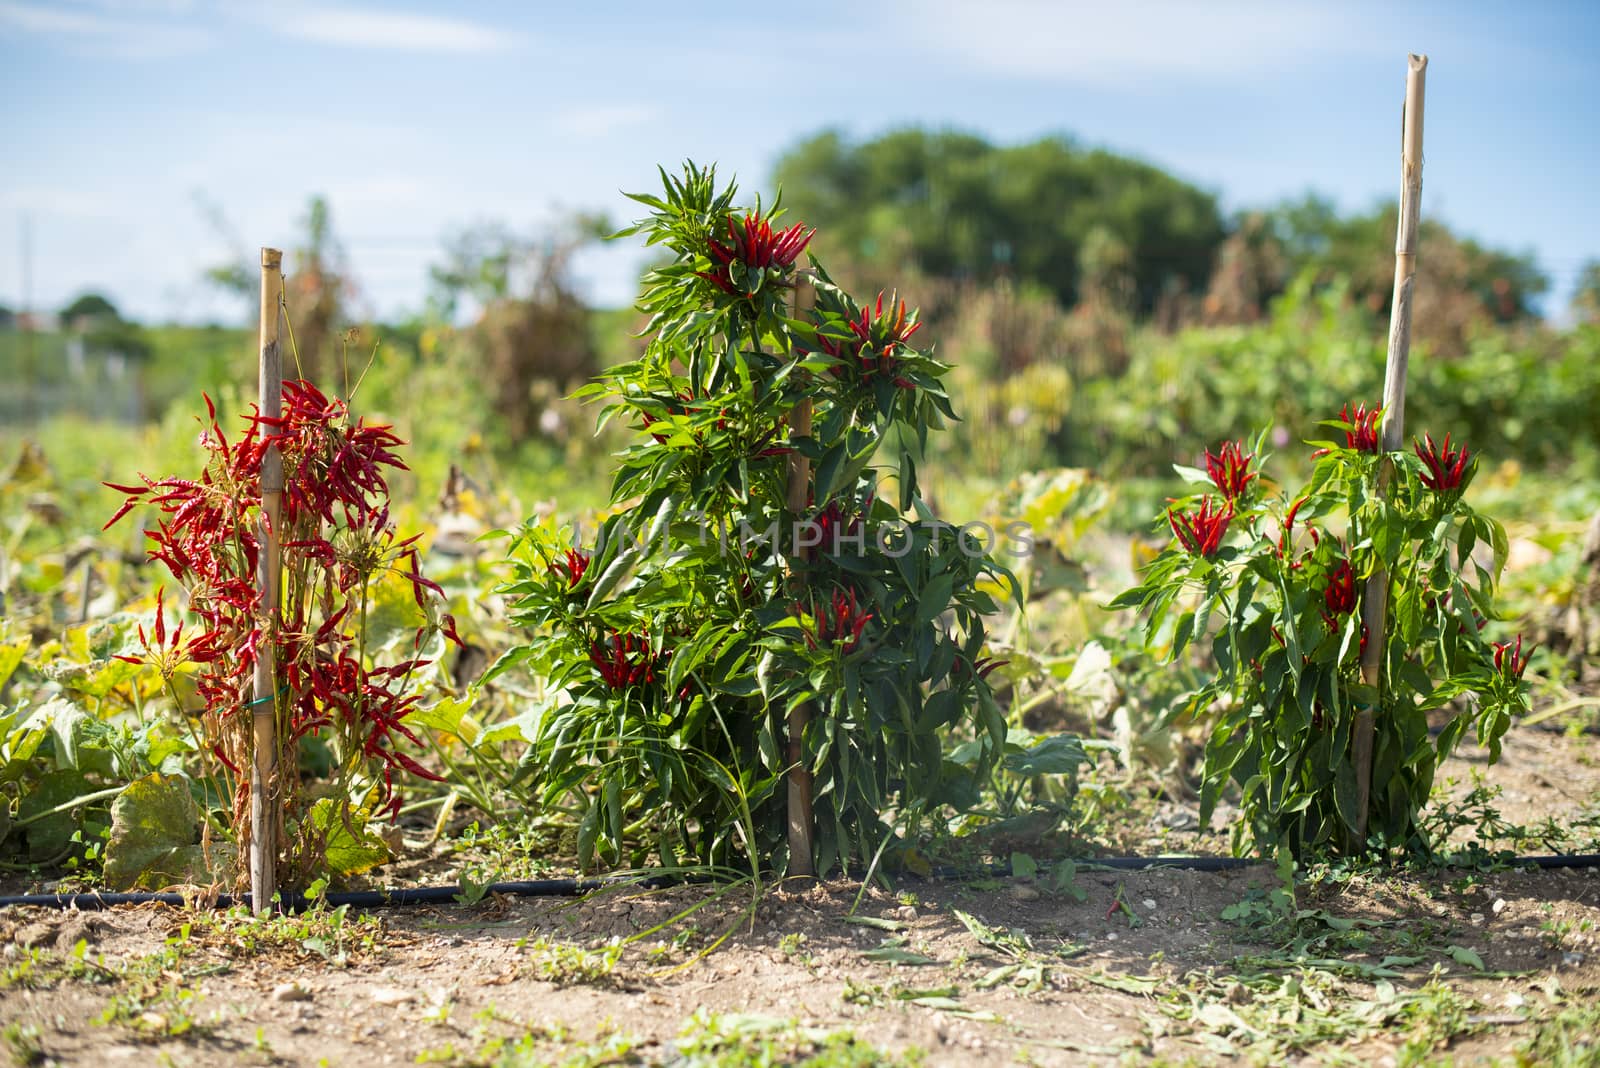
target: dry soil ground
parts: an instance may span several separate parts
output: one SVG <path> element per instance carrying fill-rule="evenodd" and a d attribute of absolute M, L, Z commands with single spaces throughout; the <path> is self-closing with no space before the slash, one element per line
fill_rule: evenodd
<path fill-rule="evenodd" d="M 0 1047 L 21 1063 L 80 1065 L 680 1064 L 962 1064 L 1205 1063 L 1561 1063 L 1600 1063 L 1600 869 L 1365 874 L 1302 886 L 1292 905 L 1270 866 L 1228 873 L 1099 870 L 1084 864 L 1069 878 L 905 881 L 889 892 L 836 882 L 800 888 L 615 890 L 578 899 L 492 899 L 466 906 L 253 921 L 155 906 L 85 913 L 0 909 Z M 1574 817 L 1600 797 L 1594 738 L 1519 728 L 1489 778 L 1503 786 L 1502 811 L 1515 822 Z"/>

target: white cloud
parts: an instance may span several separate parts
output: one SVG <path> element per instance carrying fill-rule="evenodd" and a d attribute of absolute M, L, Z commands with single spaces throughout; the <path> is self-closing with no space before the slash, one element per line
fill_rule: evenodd
<path fill-rule="evenodd" d="M 553 116 L 550 120 L 552 128 L 560 133 L 575 137 L 598 138 L 606 136 L 619 130 L 645 123 L 657 117 L 658 113 L 655 108 L 629 104 L 593 105 L 573 108 Z"/>
<path fill-rule="evenodd" d="M 1359 13 L 1334 6 L 1179 0 L 1147 0 L 1141 3 L 1090 3 L 1032 0 L 941 0 L 904 8 L 900 31 L 955 63 L 997 74 L 1123 90 L 1137 90 L 1144 81 L 1237 80 L 1287 69 L 1313 55 L 1387 48 L 1387 43 L 1369 43 L 1362 38 Z"/>
<path fill-rule="evenodd" d="M 0 2 L 0 33 L 8 29 L 26 34 L 64 38 L 77 50 L 91 54 L 137 59 L 161 59 L 202 50 L 213 42 L 215 35 L 208 29 L 183 20 L 168 22 L 144 20 L 137 21 L 106 14 L 103 9 L 50 7 L 34 3 Z M 155 9 L 139 6 L 139 14 L 152 9 L 178 14 L 180 9 L 165 7 Z M 122 5 L 100 5 L 118 11 L 133 9 Z"/>
<path fill-rule="evenodd" d="M 509 50 L 521 42 L 520 34 L 461 19 L 437 16 L 394 13 L 353 8 L 324 8 L 291 9 L 272 20 L 272 25 L 287 35 L 319 43 L 366 49 L 465 54 L 480 54 Z"/>

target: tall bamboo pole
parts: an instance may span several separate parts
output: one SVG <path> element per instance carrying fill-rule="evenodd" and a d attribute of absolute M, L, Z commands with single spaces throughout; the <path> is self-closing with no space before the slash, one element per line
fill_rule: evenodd
<path fill-rule="evenodd" d="M 1405 399 L 1414 290 L 1423 160 L 1422 152 L 1426 55 L 1409 54 L 1402 136 L 1402 184 L 1397 231 L 1395 274 L 1387 352 L 1381 448 L 1386 454 L 1403 448 Z M 1382 708 L 1382 673 L 1386 655 L 1385 640 L 1389 578 L 1381 563 L 1367 581 L 1362 604 L 1362 623 L 1368 638 L 1360 663 L 1362 681 L 1375 696 L 1376 708 Z M 1357 790 L 1357 849 L 1365 847 L 1372 784 L 1375 706 L 1358 706 L 1352 741 Z M 1379 493 L 1383 493 L 1392 470 L 1386 460 L 1379 476 Z"/>
<path fill-rule="evenodd" d="M 263 457 L 261 472 L 262 499 L 259 568 L 264 622 L 255 666 L 252 709 L 253 747 L 251 777 L 251 814 L 250 869 L 253 913 L 260 915 L 269 910 L 276 887 L 275 868 L 280 792 L 276 774 L 276 757 L 278 748 L 276 667 L 274 646 L 281 583 L 278 539 L 284 478 L 281 458 L 277 446 L 269 446 Z M 279 342 L 279 323 L 283 286 L 280 249 L 261 248 L 259 407 L 262 417 L 277 419 L 281 414 L 282 369 Z"/>
<path fill-rule="evenodd" d="M 814 877 L 814 847 L 813 780 L 805 757 L 804 733 L 814 711 L 811 701 L 795 703 L 788 711 L 787 723 L 788 731 L 786 756 L 789 766 L 787 777 L 787 804 L 788 874 L 801 877 Z M 796 519 L 807 511 L 810 482 L 810 460 L 795 449 L 789 453 L 787 510 Z M 813 401 L 808 397 L 801 400 L 789 413 L 790 440 L 809 437 L 812 431 Z M 809 280 L 800 277 L 795 284 L 794 317 L 798 319 L 809 313 L 815 302 L 815 291 Z"/>

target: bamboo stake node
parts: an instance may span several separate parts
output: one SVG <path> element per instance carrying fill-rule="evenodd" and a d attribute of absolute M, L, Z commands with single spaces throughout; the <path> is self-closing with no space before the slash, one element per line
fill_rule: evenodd
<path fill-rule="evenodd" d="M 1395 275 L 1386 360 L 1381 447 L 1385 454 L 1403 449 L 1405 405 L 1422 181 L 1422 144 L 1427 56 L 1410 54 L 1402 128 L 1402 184 L 1397 227 Z M 1365 848 L 1371 795 L 1376 712 L 1382 707 L 1382 669 L 1386 657 L 1385 640 L 1389 579 L 1381 565 L 1368 579 L 1362 600 L 1362 625 L 1368 637 L 1360 662 L 1362 683 L 1378 696 L 1374 706 L 1358 706 L 1352 734 L 1352 757 L 1356 778 L 1357 807 L 1356 850 Z M 1393 469 L 1386 461 L 1379 473 L 1378 493 L 1383 494 Z"/>
<path fill-rule="evenodd" d="M 281 580 L 278 539 L 284 478 L 281 457 L 276 446 L 269 446 L 264 453 L 261 471 L 261 518 L 259 576 L 261 597 L 262 631 L 254 673 L 251 707 L 252 738 L 250 851 L 249 856 L 252 909 L 257 916 L 267 912 L 276 889 L 276 857 L 281 795 L 276 766 L 278 745 L 276 668 L 274 646 Z M 282 372 L 279 331 L 283 287 L 281 250 L 261 248 L 260 334 L 258 407 L 262 417 L 275 419 L 281 415 Z"/>

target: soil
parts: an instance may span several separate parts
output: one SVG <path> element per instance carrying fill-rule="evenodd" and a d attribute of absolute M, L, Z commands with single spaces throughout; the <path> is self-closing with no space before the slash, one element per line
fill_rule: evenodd
<path fill-rule="evenodd" d="M 1404 1061 L 1436 1015 L 1391 1015 L 1292 1043 L 1285 1037 L 1318 1017 L 1316 992 L 1259 1034 L 1259 1010 L 1294 979 L 1309 991 L 1321 983 L 1328 1002 L 1354 1020 L 1373 1005 L 1434 989 L 1430 977 L 1459 995 L 1462 1007 L 1421 1051 L 1454 1058 L 1455 1064 L 1510 1056 L 1560 1006 L 1600 1007 L 1600 869 L 1410 872 L 1302 884 L 1295 907 L 1311 913 L 1298 927 L 1298 942 L 1271 926 L 1271 890 L 1282 885 L 1269 865 L 1218 874 L 1169 869 L 1119 873 L 1084 865 L 1060 888 L 1049 877 L 898 881 L 894 891 L 851 883 L 609 890 L 583 899 L 488 899 L 477 904 L 274 922 L 275 936 L 236 916 L 220 919 L 159 905 L 92 913 L 0 908 L 0 1026 L 19 1063 L 275 1065 L 704 1063 L 688 1059 L 709 1035 L 784 1036 L 789 1056 L 817 1048 L 824 1034 L 850 1031 L 860 1058 L 850 1064 L 884 1063 L 893 1054 L 920 1057 L 926 1065 L 1219 1062 L 1242 1052 L 1250 1061 L 1311 1063 L 1337 1056 L 1379 1065 Z M 1500 810 L 1512 822 L 1572 821 L 1600 798 L 1595 738 L 1520 727 L 1510 734 L 1502 763 L 1483 770 L 1501 789 Z M 1187 836 L 1189 849 L 1218 852 L 1219 838 Z M 1184 834 L 1163 833 L 1167 850 L 1184 849 Z M 1466 780 L 1474 759 L 1453 761 L 1452 773 Z M 607 946 L 649 931 L 608 956 Z"/>

